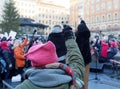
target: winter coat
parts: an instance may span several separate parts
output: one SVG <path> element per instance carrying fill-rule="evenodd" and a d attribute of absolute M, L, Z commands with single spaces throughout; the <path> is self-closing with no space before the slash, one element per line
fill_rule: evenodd
<path fill-rule="evenodd" d="M 16 47 L 14 49 L 14 54 L 16 61 L 16 66 L 19 67 L 24 67 L 25 66 L 25 62 L 24 51 L 24 47 L 27 43 L 28 39 L 26 37 L 24 41 L 24 42 Z"/>
<path fill-rule="evenodd" d="M 117 53 L 118 52 L 118 48 L 116 47 L 110 47 L 108 51 L 108 59 L 110 59 L 114 57 Z"/>
<path fill-rule="evenodd" d="M 89 40 L 90 36 L 90 32 L 86 25 L 87 24 L 81 23 L 82 24 L 78 25 L 78 31 L 76 33 L 76 41 L 81 52 L 86 66 L 88 64 L 91 62 L 91 58 L 90 47 L 90 41 Z"/>
<path fill-rule="evenodd" d="M 6 61 L 7 65 L 8 65 L 12 63 L 11 60 L 10 50 L 8 46 L 7 45 L 7 41 L 2 41 L 1 43 L 2 55 L 3 59 Z"/>
<path fill-rule="evenodd" d="M 101 46 L 102 46 L 101 49 L 101 54 L 100 54 L 103 58 L 107 58 L 108 56 L 107 52 L 109 47 L 107 43 L 102 43 Z"/>
<path fill-rule="evenodd" d="M 53 42 L 56 48 L 56 52 L 59 58 L 60 57 L 64 55 L 66 55 L 67 51 L 65 44 L 65 40 L 62 32 L 58 33 L 53 33 L 49 34 L 48 38 L 48 42 L 49 40 Z"/>
<path fill-rule="evenodd" d="M 35 68 L 32 69 L 27 72 L 28 78 L 29 79 L 27 79 L 22 83 L 15 88 L 16 89 L 69 89 L 69 85 L 72 78 L 66 74 L 63 70 L 59 69 L 33 69 Z M 74 41 L 76 40 L 70 39 L 66 41 L 66 46 L 68 51 L 67 52 L 67 62 L 69 65 L 73 70 L 80 82 L 80 80 L 83 80 L 84 70 L 85 70 L 84 67 L 84 62 L 78 47 L 77 46 L 76 42 Z"/>

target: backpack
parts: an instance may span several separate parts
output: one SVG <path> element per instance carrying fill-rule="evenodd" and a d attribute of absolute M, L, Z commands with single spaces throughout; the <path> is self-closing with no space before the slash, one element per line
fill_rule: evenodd
<path fill-rule="evenodd" d="M 4 73 L 4 72 L 6 68 L 6 63 L 4 59 L 0 58 L 0 72 L 1 74 Z"/>

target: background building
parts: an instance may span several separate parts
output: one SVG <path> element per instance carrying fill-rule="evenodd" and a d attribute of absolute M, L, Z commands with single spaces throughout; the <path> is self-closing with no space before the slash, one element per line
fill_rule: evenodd
<path fill-rule="evenodd" d="M 60 25 L 61 25 L 61 22 L 64 21 L 65 21 L 65 22 L 69 20 L 69 10 L 62 6 L 55 5 L 47 3 L 41 2 L 39 2 L 38 5 L 38 12 L 39 12 L 36 17 L 37 18 L 35 18 L 37 22 L 42 23 L 50 26 L 49 27 L 49 28 L 45 30 L 45 33 L 48 34 L 53 26 L 57 24 Z"/>
<path fill-rule="evenodd" d="M 84 0 L 70 0 L 70 13 L 69 22 L 71 26 L 75 29 L 76 29 L 76 28 L 80 22 L 80 19 L 83 18 L 84 18 L 84 3 L 85 5 Z"/>
<path fill-rule="evenodd" d="M 72 10 L 72 8 L 76 8 L 75 11 L 77 14 L 74 18 L 74 22 L 75 20 L 74 25 L 75 23 L 75 22 L 77 23 L 78 16 L 83 15 L 82 17 L 86 22 L 90 30 L 97 31 L 101 31 L 99 30 L 103 31 L 108 30 L 110 31 L 117 30 L 119 29 L 120 31 L 120 0 L 70 0 L 70 9 L 71 7 L 70 12 L 71 12 L 70 14 L 70 18 L 74 17 L 72 15 L 76 13 L 71 13 L 75 10 Z M 73 22 L 72 20 L 69 21 Z M 76 24 L 75 27 L 77 27 Z M 78 4 L 80 5 L 77 5 Z"/>
<path fill-rule="evenodd" d="M 64 21 L 68 21 L 69 17 L 69 10 L 62 6 L 54 5 L 55 4 L 50 4 L 46 2 L 46 3 L 39 0 L 13 0 L 15 1 L 15 5 L 17 8 L 19 12 L 21 18 L 22 17 L 29 18 L 33 19 L 37 22 L 47 25 L 49 25 L 49 28 L 43 30 L 45 31 L 42 33 L 46 34 L 50 34 L 49 33 L 51 29 L 54 25 L 59 24 L 61 25 L 61 22 Z"/>
<path fill-rule="evenodd" d="M 57 24 L 57 25 L 61 25 L 61 22 L 64 21 L 65 21 L 65 22 L 69 20 L 69 9 L 66 8 L 66 7 L 58 5 L 53 4 L 55 3 L 50 4 L 50 2 L 44 2 L 41 0 L 14 0 L 15 5 L 19 13 L 20 17 L 25 18 L 29 18 L 33 19 L 37 22 L 47 25 L 49 25 L 49 28 L 42 30 L 44 29 L 39 29 L 45 32 L 42 33 L 46 34 L 50 34 L 48 33 L 50 32 L 52 27 Z M 0 7 L 0 17 L 1 17 L 4 3 L 8 0 L 1 0 Z M 1 21 L 1 18 L 0 19 Z"/>

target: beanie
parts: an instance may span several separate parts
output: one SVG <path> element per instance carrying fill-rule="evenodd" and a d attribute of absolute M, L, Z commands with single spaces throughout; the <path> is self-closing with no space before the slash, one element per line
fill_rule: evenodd
<path fill-rule="evenodd" d="M 25 58 L 26 58 L 31 61 L 32 66 L 35 67 L 43 67 L 47 64 L 58 62 L 58 58 L 56 53 L 56 49 L 54 45 L 51 41 L 48 41 L 47 43 L 39 45 L 32 46 L 28 51 L 29 52 L 25 54 Z"/>

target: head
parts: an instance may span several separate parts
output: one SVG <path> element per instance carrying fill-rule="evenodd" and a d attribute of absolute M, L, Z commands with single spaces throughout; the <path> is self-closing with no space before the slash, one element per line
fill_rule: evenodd
<path fill-rule="evenodd" d="M 56 25 L 52 28 L 51 32 L 54 33 L 58 33 L 62 32 L 62 29 L 60 25 Z"/>
<path fill-rule="evenodd" d="M 81 20 L 81 24 L 86 24 L 84 20 Z"/>
<path fill-rule="evenodd" d="M 18 46 L 22 43 L 22 40 L 18 39 L 14 39 L 16 40 L 13 42 L 13 49 Z"/>
<path fill-rule="evenodd" d="M 45 65 L 52 63 L 58 62 L 58 57 L 57 57 L 55 45 L 50 41 L 47 42 L 47 43 L 39 45 L 32 46 L 28 51 L 29 52 L 25 54 L 25 58 L 31 61 L 32 66 L 35 67 L 45 67 Z"/>
<path fill-rule="evenodd" d="M 9 48 L 7 44 L 7 41 L 2 41 L 1 44 L 1 48 L 4 49 L 9 50 Z"/>
<path fill-rule="evenodd" d="M 113 41 L 110 42 L 110 47 L 112 47 L 112 48 L 116 46 L 116 43 Z"/>
<path fill-rule="evenodd" d="M 8 38 L 4 37 L 1 39 L 1 42 L 4 41 L 8 40 L 6 39 Z"/>

